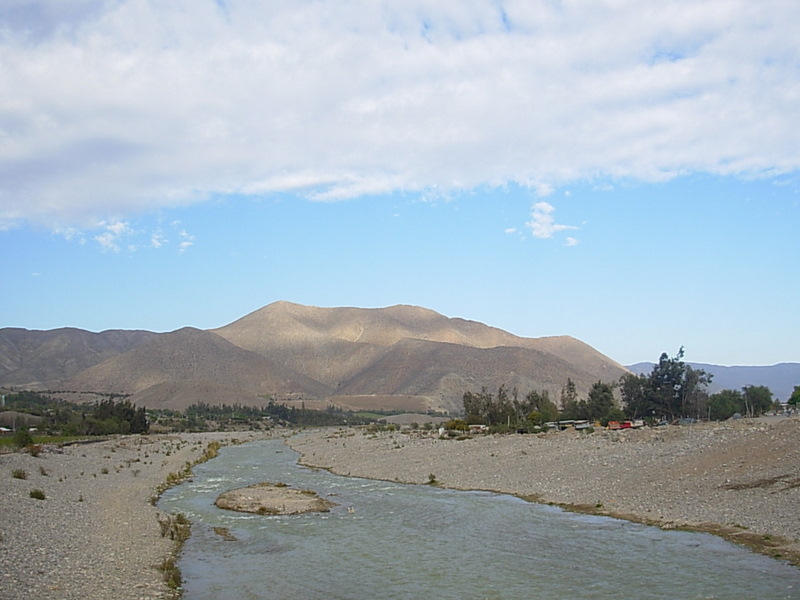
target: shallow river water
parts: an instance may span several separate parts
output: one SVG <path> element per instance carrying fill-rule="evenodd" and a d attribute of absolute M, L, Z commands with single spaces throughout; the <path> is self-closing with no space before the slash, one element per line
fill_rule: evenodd
<path fill-rule="evenodd" d="M 800 599 L 800 569 L 753 553 L 711 535 L 669 531 L 608 518 L 576 514 L 494 493 L 451 491 L 428 486 L 398 484 L 338 476 L 297 465 L 298 455 L 279 439 L 223 448 L 216 460 L 194 467 L 195 478 L 165 493 L 159 506 L 167 512 L 183 512 L 192 520 L 192 535 L 186 544 L 179 564 L 184 578 L 184 600 L 240 600 L 257 599 L 340 600 L 434 598 L 438 600 L 459 599 L 548 600 L 575 599 Z M 329 513 L 282 517 L 253 515 L 217 509 L 212 503 L 221 492 L 263 481 L 280 482 L 302 489 L 312 489 L 339 505 Z M 236 539 L 232 542 L 213 530 L 226 527 Z"/>

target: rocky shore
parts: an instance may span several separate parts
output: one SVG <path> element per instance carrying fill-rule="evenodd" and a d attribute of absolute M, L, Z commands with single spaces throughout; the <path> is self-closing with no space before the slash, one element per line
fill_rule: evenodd
<path fill-rule="evenodd" d="M 253 439 L 254 435 L 246 432 L 119 437 L 114 440 L 62 447 L 44 446 L 38 456 L 20 452 L 0 454 L 0 599 L 84 600 L 88 598 L 105 598 L 111 600 L 153 600 L 173 597 L 173 592 L 164 581 L 163 563 L 174 551 L 175 543 L 165 524 L 166 516 L 152 504 L 159 488 L 204 456 L 210 442 L 228 443 Z"/>
<path fill-rule="evenodd" d="M 435 483 L 449 488 L 494 490 L 590 513 L 609 515 L 668 528 L 684 528 L 711 532 L 774 557 L 800 565 L 800 417 L 784 419 L 745 420 L 720 424 L 699 424 L 624 431 L 597 431 L 588 435 L 571 431 L 534 435 L 481 435 L 468 439 L 439 439 L 437 435 L 394 432 L 369 433 L 351 428 L 292 437 L 288 443 L 302 454 L 302 463 L 339 474 L 411 483 Z"/>

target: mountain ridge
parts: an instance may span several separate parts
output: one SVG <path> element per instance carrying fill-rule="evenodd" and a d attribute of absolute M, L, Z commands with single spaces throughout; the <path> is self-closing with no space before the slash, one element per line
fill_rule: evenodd
<path fill-rule="evenodd" d="M 270 399 L 322 408 L 333 403 L 344 408 L 393 407 L 460 412 L 463 392 L 507 386 L 523 395 L 532 390 L 547 391 L 556 402 L 568 378 L 575 382 L 578 393 L 585 396 L 595 381 L 616 382 L 628 369 L 583 342 L 567 335 L 527 339 L 477 321 L 447 317 L 427 308 L 400 304 L 382 308 L 325 308 L 280 301 L 262 307 L 221 327 L 205 330 L 188 327 L 165 333 L 119 330 L 94 333 L 69 327 L 42 332 L 15 328 L 0 329 L 0 387 L 126 394 L 138 405 L 181 409 L 193 402 L 262 404 Z"/>

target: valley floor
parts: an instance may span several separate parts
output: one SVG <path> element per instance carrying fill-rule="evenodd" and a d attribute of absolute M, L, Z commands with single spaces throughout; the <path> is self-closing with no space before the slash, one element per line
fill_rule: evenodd
<path fill-rule="evenodd" d="M 440 439 L 431 435 L 386 432 L 376 434 L 353 428 L 316 430 L 291 437 L 288 443 L 302 454 L 302 462 L 346 475 L 425 484 L 431 481 L 450 488 L 494 490 L 584 511 L 611 515 L 663 526 L 706 530 L 800 565 L 800 418 L 771 422 L 759 421 L 584 434 L 566 432 L 541 435 L 480 436 L 464 440 Z M 202 457 L 210 441 L 246 441 L 289 432 L 127 436 L 104 442 L 47 449 L 37 457 L 21 453 L 0 454 L 0 599 L 9 600 L 34 598 L 56 600 L 107 598 L 118 600 L 153 600 L 173 597 L 159 568 L 175 549 L 175 542 L 163 534 L 164 514 L 151 504 L 159 485 Z M 41 490 L 45 499 L 30 497 L 34 490 Z"/>
<path fill-rule="evenodd" d="M 800 504 L 800 417 L 618 431 L 597 431 L 588 435 L 570 431 L 533 435 L 485 435 L 463 440 L 441 439 L 437 436 L 389 432 L 368 434 L 361 430 L 345 429 L 292 437 L 288 443 L 302 454 L 302 463 L 346 475 L 423 484 L 432 481 L 447 488 L 491 490 L 563 506 L 567 509 L 614 516 L 667 528 L 683 528 L 710 532 L 800 566 L 800 521 L 797 517 Z"/>

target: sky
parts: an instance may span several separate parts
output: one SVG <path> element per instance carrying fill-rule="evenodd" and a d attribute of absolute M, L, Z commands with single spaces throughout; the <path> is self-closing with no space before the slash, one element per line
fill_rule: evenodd
<path fill-rule="evenodd" d="M 623 364 L 653 360 L 684 347 L 687 361 L 726 365 L 762 365 L 800 361 L 800 5 L 788 0 L 575 1 L 532 0 L 279 1 L 275 0 L 2 0 L 0 18 L 0 327 L 151 330 L 220 327 L 278 299 L 321 307 L 415 305 L 533 337 L 569 334 Z"/>

